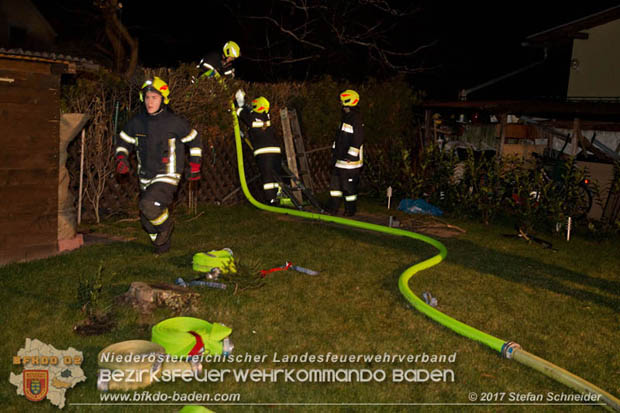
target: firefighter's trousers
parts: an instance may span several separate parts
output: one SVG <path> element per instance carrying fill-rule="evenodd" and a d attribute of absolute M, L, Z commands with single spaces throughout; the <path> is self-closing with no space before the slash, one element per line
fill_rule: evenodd
<path fill-rule="evenodd" d="M 352 216 L 356 213 L 356 205 L 358 193 L 358 189 L 361 171 L 362 168 L 348 169 L 333 167 L 330 180 L 330 199 L 327 207 L 328 211 L 335 214 L 338 210 L 342 199 L 344 199 L 345 211 L 345 215 Z"/>
<path fill-rule="evenodd" d="M 160 246 L 166 244 L 169 240 L 172 227 L 172 219 L 170 215 L 169 208 L 173 201 L 177 186 L 166 183 L 159 182 L 150 185 L 140 193 L 139 207 L 142 226 L 149 236 L 152 242 L 156 246 Z"/>
<path fill-rule="evenodd" d="M 277 204 L 277 195 L 279 186 L 279 182 L 282 178 L 283 172 L 281 164 L 281 154 L 277 153 L 268 153 L 264 154 L 255 155 L 256 162 L 261 176 L 263 188 L 264 198 L 265 202 L 272 205 Z"/>

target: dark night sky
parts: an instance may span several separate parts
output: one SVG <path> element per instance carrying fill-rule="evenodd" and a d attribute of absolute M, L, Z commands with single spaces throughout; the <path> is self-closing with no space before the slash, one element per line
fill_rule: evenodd
<path fill-rule="evenodd" d="M 405 47 L 436 40 L 436 46 L 425 51 L 421 63 L 434 69 L 409 78 L 415 86 L 429 91 L 430 97 L 455 98 L 459 89 L 471 87 L 524 66 L 543 57 L 540 50 L 522 47 L 521 43 L 526 36 L 616 5 L 619 1 L 596 1 L 580 2 L 575 5 L 546 1 L 490 2 L 484 1 L 456 2 L 441 0 L 420 0 L 421 10 L 419 17 L 400 29 L 394 43 Z M 196 62 L 206 51 L 218 49 L 228 39 L 235 39 L 242 46 L 242 55 L 252 55 L 255 47 L 264 46 L 236 15 L 237 8 L 260 7 L 261 2 L 204 1 L 169 1 L 160 6 L 133 0 L 126 0 L 121 15 L 123 22 L 140 41 L 140 63 L 145 66 L 175 66 L 181 62 Z M 33 0 L 33 2 L 50 21 L 62 40 L 89 37 L 93 32 L 93 20 L 77 12 L 87 0 Z M 257 77 L 257 66 L 249 60 L 239 59 L 237 73 L 241 78 L 253 80 L 277 80 Z M 523 82 L 536 82 L 536 74 L 534 70 L 530 75 L 523 76 Z M 350 72 L 363 75 L 364 64 Z M 314 75 L 320 75 L 322 68 L 314 65 Z M 298 72 L 304 72 L 303 62 L 296 65 Z"/>

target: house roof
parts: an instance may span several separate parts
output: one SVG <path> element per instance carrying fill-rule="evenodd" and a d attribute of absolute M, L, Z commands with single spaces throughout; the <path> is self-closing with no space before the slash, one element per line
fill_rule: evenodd
<path fill-rule="evenodd" d="M 36 6 L 29 0 L 4 0 L 0 2 L 0 13 L 4 18 L 4 23 L 26 29 L 31 34 L 42 40 L 46 39 L 48 43 L 52 43 L 57 34 L 46 18 L 40 12 Z"/>
<path fill-rule="evenodd" d="M 40 62 L 49 63 L 61 63 L 69 65 L 72 70 L 69 72 L 75 72 L 76 70 L 85 71 L 99 70 L 99 65 L 90 60 L 84 58 L 74 57 L 67 55 L 44 52 L 25 51 L 21 49 L 8 49 L 0 48 L 0 58 L 5 58 L 19 60 Z"/>
<path fill-rule="evenodd" d="M 620 19 L 620 6 L 615 6 L 601 11 L 578 19 L 531 35 L 526 38 L 525 45 L 536 45 L 552 43 L 564 40 L 569 40 L 575 38 L 587 39 L 587 33 L 582 33 L 581 31 L 605 24 L 615 20 Z"/>

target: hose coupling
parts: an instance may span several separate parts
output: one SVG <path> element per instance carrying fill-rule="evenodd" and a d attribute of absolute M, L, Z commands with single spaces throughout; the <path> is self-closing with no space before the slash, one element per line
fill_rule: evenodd
<path fill-rule="evenodd" d="M 501 351 L 502 356 L 508 359 L 512 359 L 515 350 L 520 349 L 521 349 L 521 347 L 518 343 L 510 341 L 506 341 L 502 346 Z"/>

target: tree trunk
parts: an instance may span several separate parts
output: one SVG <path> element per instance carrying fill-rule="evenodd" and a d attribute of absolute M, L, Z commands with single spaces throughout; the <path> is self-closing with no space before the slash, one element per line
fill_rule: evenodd
<path fill-rule="evenodd" d="M 114 70 L 119 73 L 123 73 L 127 79 L 132 77 L 137 66 L 138 58 L 138 40 L 133 38 L 127 29 L 119 19 L 117 15 L 118 5 L 118 0 L 106 0 L 101 6 L 106 24 L 106 34 L 112 46 L 114 54 Z M 125 58 L 129 54 L 129 61 Z"/>

